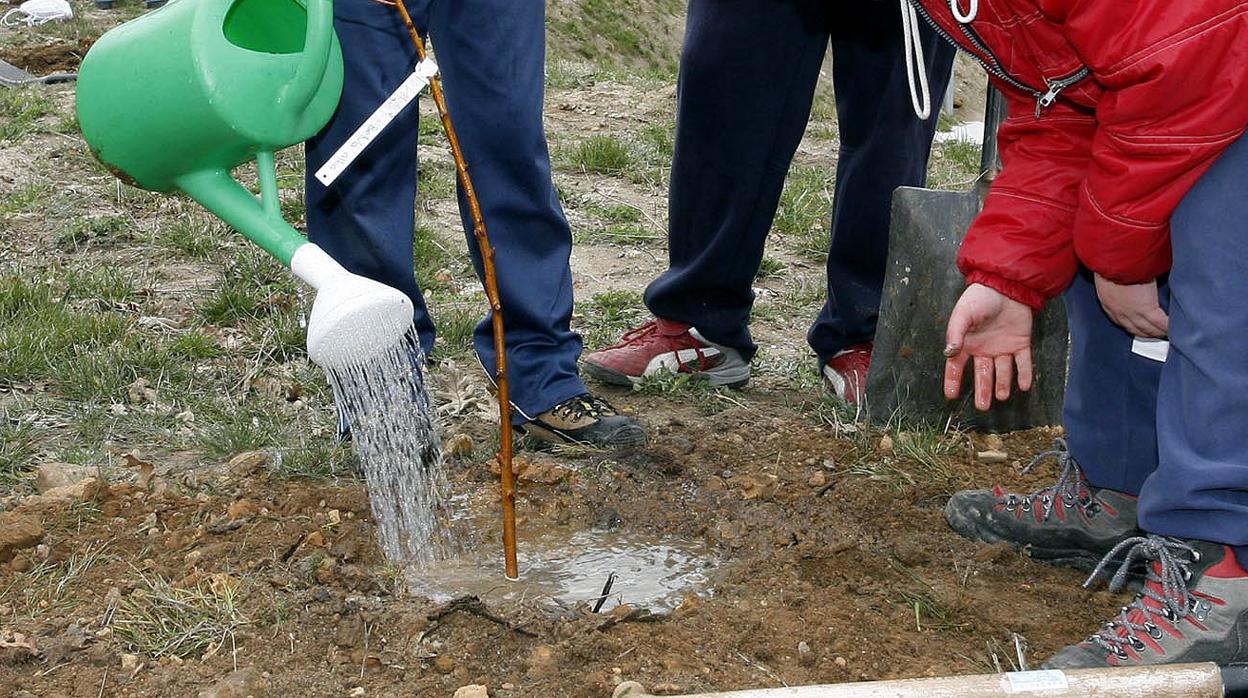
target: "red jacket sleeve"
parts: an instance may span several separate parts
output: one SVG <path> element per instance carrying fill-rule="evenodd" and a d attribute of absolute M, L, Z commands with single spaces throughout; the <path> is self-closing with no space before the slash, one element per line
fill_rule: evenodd
<path fill-rule="evenodd" d="M 1243 0 L 1137 0 L 1130 2 L 1106 2 L 1102 0 L 1072 0 L 1065 24 L 1067 36 L 1105 90 L 1096 108 L 1097 130 L 1091 144 L 1091 161 L 1079 192 L 1072 237 L 1079 260 L 1097 273 L 1119 283 L 1141 283 L 1155 278 L 1170 268 L 1169 219 L 1183 197 L 1226 147 L 1241 137 L 1248 122 L 1248 3 Z"/>
<path fill-rule="evenodd" d="M 1085 178 L 1096 124 L 1091 113 L 1060 102 L 1047 110 L 1041 120 L 1034 118 L 1035 101 L 1009 90 L 1009 117 L 1001 126 L 998 137 L 1003 166 L 986 199 L 984 208 L 970 228 L 959 252 L 958 265 L 968 283 L 981 283 L 1036 309 L 1067 288 L 1078 268 L 1071 232 L 1080 186 Z"/>

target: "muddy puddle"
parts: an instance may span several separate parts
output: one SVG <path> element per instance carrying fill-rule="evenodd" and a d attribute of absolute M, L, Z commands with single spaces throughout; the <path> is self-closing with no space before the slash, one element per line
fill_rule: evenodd
<path fill-rule="evenodd" d="M 487 602 L 543 599 L 552 605 L 570 607 L 584 602 L 605 612 L 621 605 L 661 612 L 676 608 L 687 595 L 711 596 L 715 558 L 702 544 L 678 539 L 625 532 L 582 531 L 545 533 L 519 542 L 520 581 L 510 583 L 504 578 L 501 552 L 490 545 L 410 575 L 412 592 L 440 600 L 472 594 Z"/>

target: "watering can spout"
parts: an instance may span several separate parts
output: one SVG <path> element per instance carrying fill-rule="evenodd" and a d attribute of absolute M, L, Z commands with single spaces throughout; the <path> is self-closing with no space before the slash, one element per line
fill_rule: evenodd
<path fill-rule="evenodd" d="M 329 63 L 334 35 L 333 28 L 333 0 L 306 0 L 307 22 L 306 35 L 302 58 L 297 67 L 293 78 L 281 96 L 280 101 L 288 105 L 293 113 L 301 113 L 311 103 L 322 83 Z"/>

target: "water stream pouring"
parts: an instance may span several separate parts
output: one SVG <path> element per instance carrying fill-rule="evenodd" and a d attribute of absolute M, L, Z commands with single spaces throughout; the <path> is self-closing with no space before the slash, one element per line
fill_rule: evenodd
<path fill-rule="evenodd" d="M 400 342 L 412 319 L 412 303 L 400 291 L 348 272 L 281 218 L 273 152 L 300 143 L 321 130 L 336 110 L 343 83 L 342 54 L 332 27 L 331 0 L 219 0 L 179 0 L 105 33 L 92 47 L 81 65 L 76 106 L 82 134 L 98 158 L 121 178 L 144 189 L 160 192 L 183 191 L 287 266 L 317 290 L 308 330 L 309 357 L 328 370 L 339 369 Z M 232 177 L 231 170 L 254 159 L 262 192 L 259 199 Z"/>

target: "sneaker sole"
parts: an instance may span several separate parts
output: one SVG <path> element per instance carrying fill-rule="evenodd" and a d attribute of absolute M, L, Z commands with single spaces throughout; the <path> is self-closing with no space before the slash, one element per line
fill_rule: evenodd
<path fill-rule="evenodd" d="M 1052 565 L 1072 568 L 1091 573 L 1109 550 L 1099 554 L 1081 549 L 1035 547 L 1029 544 L 1021 545 L 978 527 L 970 520 L 957 512 L 945 511 L 945 517 L 951 528 L 960 535 L 967 539 L 993 545 L 1007 545 L 1013 549 L 1026 553 L 1029 557 L 1037 561 Z"/>
<path fill-rule="evenodd" d="M 646 433 L 640 426 L 630 426 L 622 427 L 610 436 L 606 443 L 598 444 L 576 439 L 556 430 L 546 428 L 534 422 L 530 422 L 517 429 L 523 434 L 536 441 L 551 444 L 571 444 L 582 445 L 594 448 L 625 449 L 645 446 L 648 440 Z"/>
<path fill-rule="evenodd" d="M 744 388 L 749 382 L 750 375 L 749 366 L 727 370 L 713 370 L 691 372 L 695 375 L 703 376 L 710 385 L 735 389 Z M 608 384 L 629 387 L 640 384 L 644 381 L 644 377 L 630 376 L 605 366 L 587 361 L 583 365 L 583 369 L 586 374 L 601 382 Z"/>

